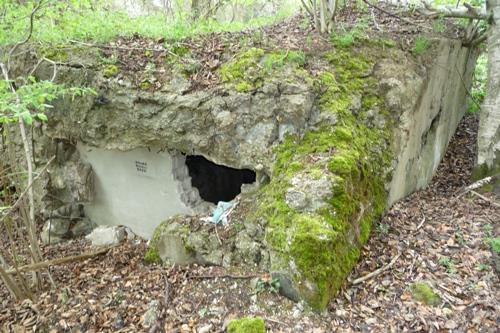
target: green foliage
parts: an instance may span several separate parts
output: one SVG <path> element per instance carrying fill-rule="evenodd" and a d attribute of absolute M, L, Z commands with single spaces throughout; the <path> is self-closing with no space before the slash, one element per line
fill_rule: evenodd
<path fill-rule="evenodd" d="M 417 282 L 410 285 L 410 290 L 413 298 L 418 301 L 430 306 L 437 306 L 441 303 L 441 299 L 434 291 L 428 283 L 424 282 Z"/>
<path fill-rule="evenodd" d="M 220 23 L 211 19 L 201 20 L 194 22 L 185 18 L 185 13 L 180 12 L 174 17 L 167 16 L 161 13 L 144 16 L 131 17 L 125 12 L 110 8 L 108 1 L 89 1 L 65 0 L 63 1 L 50 1 L 40 8 L 37 14 L 33 32 L 33 40 L 50 44 L 66 43 L 70 40 L 90 40 L 96 42 L 105 42 L 120 36 L 130 36 L 136 33 L 145 37 L 158 38 L 167 38 L 171 40 L 178 40 L 198 34 L 227 31 L 239 31 L 245 28 L 254 28 L 275 22 L 291 14 L 290 10 L 285 8 L 273 16 L 267 16 L 255 17 L 245 22 L 224 22 Z M 2 7 L 3 18 L 0 22 L 0 45 L 8 45 L 22 40 L 26 37 L 30 14 L 34 6 L 35 1 L 25 1 L 21 4 L 12 0 L 4 0 Z"/>
<path fill-rule="evenodd" d="M 448 273 L 453 274 L 457 272 L 454 261 L 450 259 L 450 258 L 446 256 L 441 256 L 438 261 L 439 265 L 440 265 L 446 268 Z"/>
<path fill-rule="evenodd" d="M 368 26 L 365 21 L 359 21 L 354 27 L 349 30 L 343 29 L 343 33 L 334 32 L 331 37 L 333 43 L 337 46 L 345 48 L 351 46 L 357 41 L 365 38 L 366 36 L 365 30 Z"/>
<path fill-rule="evenodd" d="M 263 319 L 259 317 L 246 317 L 248 318 L 237 319 L 230 321 L 227 328 L 227 333 L 266 333 L 265 327 L 265 323 Z"/>
<path fill-rule="evenodd" d="M 469 100 L 468 113 L 474 113 L 480 110 L 480 106 L 484 100 L 486 93 L 487 71 L 487 57 L 485 54 L 481 54 L 478 59 L 476 65 L 474 73 L 474 77 L 470 92 Z"/>
<path fill-rule="evenodd" d="M 258 279 L 255 285 L 255 293 L 259 293 L 263 292 L 267 290 L 273 293 L 278 293 L 280 288 L 280 283 L 279 279 L 275 278 L 268 281 L 269 280 Z"/>
<path fill-rule="evenodd" d="M 487 264 L 481 263 L 477 266 L 476 270 L 477 269 L 479 271 L 487 271 L 491 270 L 491 266 Z"/>
<path fill-rule="evenodd" d="M 15 93 L 11 91 L 9 83 L 4 80 L 0 80 L 0 124 L 3 123 L 17 122 L 20 118 L 30 126 L 34 120 L 47 121 L 46 111 L 52 107 L 50 103 L 57 98 L 68 94 L 74 97 L 80 96 L 88 92 L 92 92 L 92 90 L 83 88 L 65 88 L 64 86 L 55 84 L 49 81 L 37 81 L 32 77 L 28 77 L 28 83 L 19 87 Z"/>
<path fill-rule="evenodd" d="M 431 44 L 430 41 L 424 36 L 420 35 L 416 37 L 415 44 L 412 51 L 414 55 L 421 55 L 429 48 Z"/>
<path fill-rule="evenodd" d="M 498 254 L 500 254 L 500 237 L 496 237 L 494 238 L 489 238 L 488 237 L 487 242 L 491 248 L 492 251 Z"/>

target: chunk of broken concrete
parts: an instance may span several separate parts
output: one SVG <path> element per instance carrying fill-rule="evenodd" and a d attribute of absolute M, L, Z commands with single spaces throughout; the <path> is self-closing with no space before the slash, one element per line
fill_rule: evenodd
<path fill-rule="evenodd" d="M 91 241 L 93 246 L 110 246 L 118 244 L 125 239 L 126 233 L 123 227 L 119 226 L 99 226 L 90 233 L 86 238 L 87 240 Z"/>

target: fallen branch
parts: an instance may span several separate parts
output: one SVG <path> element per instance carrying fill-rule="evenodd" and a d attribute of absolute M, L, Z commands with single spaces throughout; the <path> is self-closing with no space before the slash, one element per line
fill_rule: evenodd
<path fill-rule="evenodd" d="M 380 274 L 393 266 L 398 259 L 401 255 L 401 253 L 398 253 L 391 261 L 391 262 L 384 266 L 360 278 L 356 279 L 351 282 L 354 285 L 359 284 L 376 276 Z"/>
<path fill-rule="evenodd" d="M 493 205 L 497 207 L 500 207 L 500 204 L 493 200 L 473 190 L 469 190 L 471 191 L 469 192 L 477 196 L 485 201 L 486 201 Z"/>
<path fill-rule="evenodd" d="M 268 274 L 259 274 L 239 275 L 224 274 L 222 275 L 196 275 L 190 276 L 187 278 L 194 279 L 210 279 L 223 278 L 238 279 L 242 279 L 263 278 L 267 278 Z"/>
<path fill-rule="evenodd" d="M 486 177 L 475 182 L 468 186 L 464 189 L 465 193 L 462 194 L 462 195 L 469 191 L 477 189 L 494 181 L 495 181 L 500 178 L 500 174 L 497 174 L 492 176 Z"/>
<path fill-rule="evenodd" d="M 54 266 L 61 265 L 73 262 L 80 261 L 92 258 L 105 253 L 109 251 L 112 247 L 107 247 L 100 250 L 94 252 L 86 253 L 80 255 L 70 256 L 45 261 L 27 265 L 19 267 L 18 270 L 20 272 L 24 272 L 39 271 L 49 267 L 50 266 Z M 12 269 L 7 271 L 8 274 L 12 274 L 16 273 L 16 269 Z"/>

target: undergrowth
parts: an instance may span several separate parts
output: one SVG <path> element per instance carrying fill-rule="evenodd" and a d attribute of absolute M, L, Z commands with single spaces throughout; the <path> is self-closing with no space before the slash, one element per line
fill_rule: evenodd
<path fill-rule="evenodd" d="M 220 22 L 210 19 L 193 21 L 185 18 L 187 14 L 180 13 L 172 18 L 161 13 L 153 15 L 130 17 L 126 12 L 109 8 L 105 1 L 93 1 L 93 5 L 87 1 L 68 1 L 48 1 L 38 10 L 33 30 L 32 40 L 43 43 L 60 44 L 73 40 L 101 42 L 106 42 L 120 36 L 130 36 L 136 34 L 146 37 L 157 38 L 165 38 L 171 40 L 177 40 L 204 33 L 228 31 L 239 31 L 246 28 L 253 28 L 276 22 L 291 14 L 291 10 L 287 8 L 281 9 L 276 15 L 256 17 L 244 22 L 235 21 L 231 22 Z M 2 20 L 0 20 L 0 45 L 9 45 L 24 39 L 28 34 L 30 14 L 34 6 L 35 1 L 27 1 L 21 4 L 10 0 L 6 0 L 2 6 Z"/>
<path fill-rule="evenodd" d="M 468 109 L 467 111 L 470 113 L 474 113 L 480 110 L 480 106 L 484 100 L 486 92 L 487 68 L 487 58 L 486 54 L 481 54 L 478 59 L 476 65 L 474 73 L 474 77 L 469 97 L 470 99 Z"/>

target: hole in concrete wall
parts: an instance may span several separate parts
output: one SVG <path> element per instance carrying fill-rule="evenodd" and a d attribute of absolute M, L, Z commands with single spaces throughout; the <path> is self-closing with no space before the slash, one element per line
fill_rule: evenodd
<path fill-rule="evenodd" d="M 201 156 L 186 156 L 186 161 L 192 186 L 197 188 L 202 199 L 216 204 L 220 201 L 230 201 L 236 197 L 241 191 L 242 184 L 247 184 L 254 183 L 256 179 L 256 175 L 254 171 L 246 169 L 236 169 L 224 166 L 218 165 L 208 160 Z"/>

